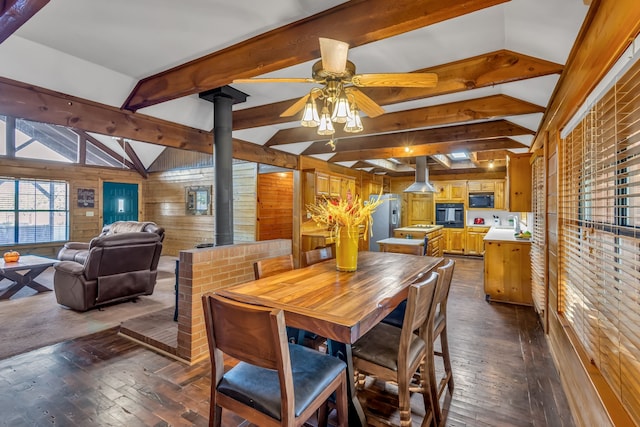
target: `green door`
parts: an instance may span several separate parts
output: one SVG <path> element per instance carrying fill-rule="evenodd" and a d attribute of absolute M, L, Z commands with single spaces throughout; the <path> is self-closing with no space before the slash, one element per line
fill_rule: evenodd
<path fill-rule="evenodd" d="M 117 221 L 138 221 L 138 185 L 134 184 L 111 182 L 103 182 L 103 217 L 104 225 L 111 224 Z"/>

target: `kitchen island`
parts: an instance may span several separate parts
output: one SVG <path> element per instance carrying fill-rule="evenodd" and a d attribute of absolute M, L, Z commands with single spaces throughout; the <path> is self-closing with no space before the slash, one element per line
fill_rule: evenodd
<path fill-rule="evenodd" d="M 408 226 L 394 229 L 394 238 L 416 239 L 419 240 L 424 241 L 425 235 L 427 238 L 427 251 L 426 255 L 431 256 L 438 257 L 442 256 L 444 247 L 443 234 L 443 225 L 418 225 L 416 226 Z"/>
<path fill-rule="evenodd" d="M 530 239 L 516 239 L 513 227 L 497 227 L 493 226 L 484 238 L 485 253 L 484 258 L 484 289 L 487 301 L 495 301 L 526 305 L 532 305 L 531 273 L 530 256 Z"/>
<path fill-rule="evenodd" d="M 386 238 L 388 239 L 383 239 L 376 242 L 380 248 L 380 252 L 388 252 L 403 253 L 417 255 L 424 255 L 424 239 L 402 238 Z"/>

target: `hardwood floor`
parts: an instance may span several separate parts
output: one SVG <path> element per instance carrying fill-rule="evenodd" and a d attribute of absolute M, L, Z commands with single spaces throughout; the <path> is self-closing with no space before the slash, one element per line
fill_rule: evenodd
<path fill-rule="evenodd" d="M 191 367 L 156 353 L 117 334 L 117 327 L 99 333 L 47 347 L 0 361 L 0 425 L 10 426 L 45 425 L 78 426 L 207 426 L 210 369 L 208 361 Z M 573 426 L 573 421 L 543 334 L 533 308 L 485 302 L 482 284 L 483 270 L 482 260 L 457 258 L 449 304 L 449 337 L 455 383 L 454 395 L 445 399 L 446 426 Z M 230 413 L 224 412 L 224 426 L 238 425 L 243 421 Z"/>

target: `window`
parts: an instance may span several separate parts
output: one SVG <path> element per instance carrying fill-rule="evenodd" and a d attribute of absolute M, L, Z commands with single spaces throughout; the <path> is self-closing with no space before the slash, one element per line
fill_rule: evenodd
<path fill-rule="evenodd" d="M 640 322 L 640 111 L 640 60 L 617 80 L 614 86 L 596 101 L 589 112 L 561 143 L 562 162 L 560 166 L 561 183 L 559 242 L 561 251 L 559 308 L 594 365 L 598 368 L 614 392 L 636 421 L 640 424 L 640 386 L 637 380 L 640 376 L 640 334 L 637 326 Z"/>
<path fill-rule="evenodd" d="M 5 246 L 9 245 L 42 243 L 68 240 L 69 225 L 68 186 L 66 182 L 45 180 L 19 180 L 11 178 L 0 178 L 0 245 Z"/>

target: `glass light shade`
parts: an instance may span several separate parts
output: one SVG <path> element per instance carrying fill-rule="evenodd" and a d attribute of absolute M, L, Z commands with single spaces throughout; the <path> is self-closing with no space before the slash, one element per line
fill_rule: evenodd
<path fill-rule="evenodd" d="M 327 107 L 325 106 L 322 111 L 322 113 L 320 117 L 320 121 L 319 126 L 317 132 L 320 135 L 333 135 L 335 131 L 332 123 L 330 117 Z"/>
<path fill-rule="evenodd" d="M 331 118 L 332 121 L 338 123 L 344 123 L 348 121 L 351 117 L 351 113 L 349 105 L 347 98 L 343 94 L 337 98 L 333 111 Z"/>
<path fill-rule="evenodd" d="M 315 103 L 311 98 L 307 101 L 305 105 L 301 122 L 301 125 L 305 127 L 315 127 L 319 125 L 320 121 L 318 114 L 317 108 Z"/>
<path fill-rule="evenodd" d="M 363 131 L 363 126 L 360 117 L 359 113 L 356 108 L 351 108 L 351 117 L 347 121 L 344 128 L 344 132 L 355 133 Z"/>

